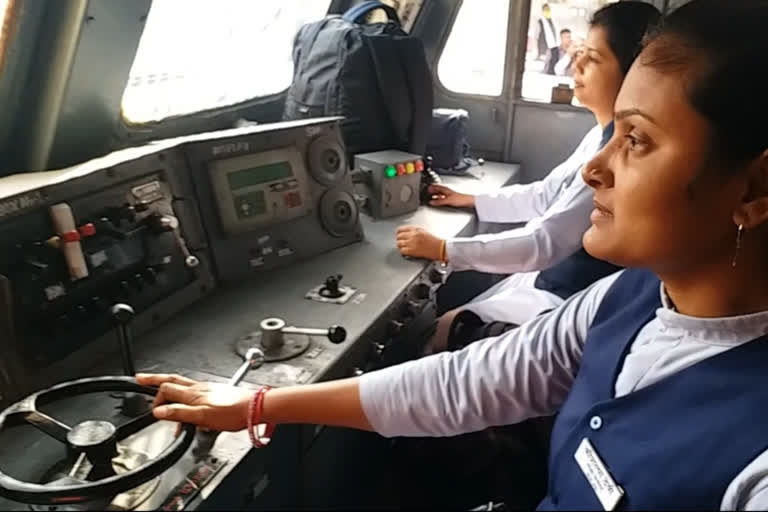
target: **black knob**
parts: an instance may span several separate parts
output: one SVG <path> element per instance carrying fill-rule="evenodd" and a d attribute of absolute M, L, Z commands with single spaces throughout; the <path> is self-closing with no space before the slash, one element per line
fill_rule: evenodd
<path fill-rule="evenodd" d="M 134 284 L 138 291 L 142 291 L 143 290 L 146 283 L 143 275 L 139 273 L 137 273 L 136 275 L 135 273 L 133 280 Z"/>
<path fill-rule="evenodd" d="M 438 284 L 442 284 L 446 273 L 445 271 L 435 266 L 430 269 L 428 276 L 431 283 Z"/>
<path fill-rule="evenodd" d="M 411 295 L 414 299 L 421 300 L 425 300 L 430 298 L 431 294 L 431 287 L 427 284 L 422 282 L 417 284 L 413 287 L 411 291 Z"/>
<path fill-rule="evenodd" d="M 356 367 L 352 369 L 352 376 L 357 377 L 358 377 L 364 374 L 365 372 L 361 369 Z"/>
<path fill-rule="evenodd" d="M 431 155 L 427 155 L 425 159 L 426 163 L 426 168 L 427 170 L 431 170 L 433 165 L 433 158 Z"/>
<path fill-rule="evenodd" d="M 90 299 L 90 302 L 92 309 L 98 312 L 103 312 L 105 308 L 105 305 L 103 300 L 99 297 L 95 296 Z"/>
<path fill-rule="evenodd" d="M 387 332 L 390 337 L 397 337 L 402 333 L 404 326 L 403 322 L 396 320 L 391 320 L 387 326 Z"/>
<path fill-rule="evenodd" d="M 386 349 L 386 345 L 385 345 L 381 343 L 373 343 L 373 348 L 375 353 L 377 357 L 381 357 Z"/>
<path fill-rule="evenodd" d="M 114 238 L 123 240 L 127 238 L 127 233 L 119 228 L 107 217 L 103 217 L 94 222 L 97 232 L 106 235 L 110 236 Z"/>
<path fill-rule="evenodd" d="M 135 313 L 134 309 L 128 304 L 119 303 L 112 306 L 110 311 L 113 321 L 118 325 L 124 325 L 130 322 L 133 317 Z"/>
<path fill-rule="evenodd" d="M 330 298 L 336 298 L 340 297 L 344 294 L 340 289 L 340 284 L 343 277 L 341 274 L 338 274 L 327 277 L 323 286 L 320 290 L 320 295 Z"/>
<path fill-rule="evenodd" d="M 405 317 L 410 318 L 415 317 L 418 313 L 421 305 L 417 302 L 412 300 L 408 300 L 403 303 L 400 308 L 401 314 Z"/>
<path fill-rule="evenodd" d="M 346 340 L 347 332 L 343 327 L 337 325 L 333 325 L 328 330 L 328 339 L 333 343 L 337 344 L 342 342 Z"/>
<path fill-rule="evenodd" d="M 157 281 L 157 272 L 154 268 L 150 267 L 149 267 L 144 271 L 144 276 L 147 282 L 151 284 L 155 284 Z"/>

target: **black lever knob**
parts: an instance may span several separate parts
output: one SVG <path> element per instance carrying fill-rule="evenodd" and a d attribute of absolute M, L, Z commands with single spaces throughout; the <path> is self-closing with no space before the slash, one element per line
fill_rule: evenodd
<path fill-rule="evenodd" d="M 117 330 L 117 336 L 121 352 L 123 368 L 125 375 L 131 377 L 135 375 L 135 366 L 133 360 L 131 349 L 131 345 L 132 339 L 130 331 L 129 324 L 135 314 L 134 310 L 130 305 L 119 303 L 112 306 L 110 313 Z"/>
<path fill-rule="evenodd" d="M 340 289 L 340 284 L 343 277 L 341 274 L 338 274 L 327 277 L 323 286 L 320 290 L 320 294 L 325 297 L 332 298 L 337 298 L 342 297 L 343 293 Z"/>
<path fill-rule="evenodd" d="M 116 326 L 117 336 L 121 352 L 123 370 L 126 376 L 132 377 L 136 374 L 135 367 L 131 349 L 132 339 L 129 325 L 135 314 L 134 310 L 129 304 L 119 303 L 112 306 L 110 310 L 110 314 L 113 322 Z M 149 404 L 144 396 L 134 393 L 127 393 L 123 395 L 122 406 L 122 410 L 124 414 L 133 417 L 137 417 L 149 410 Z"/>
<path fill-rule="evenodd" d="M 333 343 L 341 343 L 345 341 L 347 334 L 346 330 L 342 327 L 337 325 L 332 325 L 328 330 L 328 339 Z"/>

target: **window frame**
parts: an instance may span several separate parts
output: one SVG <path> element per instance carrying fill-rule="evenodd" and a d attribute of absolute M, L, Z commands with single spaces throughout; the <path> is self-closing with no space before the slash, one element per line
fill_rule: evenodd
<path fill-rule="evenodd" d="M 520 3 L 514 0 L 509 0 L 509 5 L 506 32 L 507 50 L 506 48 L 503 68 L 502 89 L 500 95 L 493 95 L 474 93 L 467 93 L 455 91 L 444 85 L 439 75 L 439 63 L 443 56 L 453 28 L 463 5 L 465 0 L 457 0 L 457 5 L 450 21 L 451 30 L 446 32 L 437 48 L 433 74 L 434 78 L 434 86 L 442 96 L 457 99 L 466 99 L 492 101 L 499 101 L 509 97 L 510 91 L 516 89 L 516 77 L 510 76 L 518 64 L 516 62 L 519 50 L 510 37 L 514 35 L 516 26 L 515 13 L 515 6 Z M 527 0 L 521 4 L 530 4 L 531 0 Z M 526 11 L 531 7 L 528 5 L 522 10 Z"/>

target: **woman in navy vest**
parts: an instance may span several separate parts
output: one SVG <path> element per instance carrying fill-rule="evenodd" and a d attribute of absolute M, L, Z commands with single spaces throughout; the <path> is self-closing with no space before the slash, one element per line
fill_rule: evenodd
<path fill-rule="evenodd" d="M 595 206 L 583 244 L 592 255 L 632 268 L 603 279 L 550 313 L 532 320 L 493 343 L 479 342 L 459 352 L 443 353 L 348 380 L 254 392 L 196 383 L 174 376 L 140 376 L 140 383 L 161 385 L 155 416 L 223 430 L 240 430 L 253 423 L 302 423 L 339 425 L 377 431 L 385 436 L 449 436 L 559 412 L 551 442 L 548 494 L 541 509 L 768 509 L 768 378 L 768 135 L 763 126 L 768 107 L 759 61 L 768 45 L 768 0 L 695 0 L 674 11 L 631 68 L 617 99 L 615 136 L 582 173 L 595 192 Z"/>

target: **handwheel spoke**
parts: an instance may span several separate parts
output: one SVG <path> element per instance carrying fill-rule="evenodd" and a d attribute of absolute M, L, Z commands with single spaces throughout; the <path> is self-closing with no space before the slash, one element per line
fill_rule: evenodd
<path fill-rule="evenodd" d="M 65 444 L 68 444 L 67 435 L 71 430 L 69 426 L 39 411 L 33 410 L 22 414 L 25 421 L 44 433 Z"/>
<path fill-rule="evenodd" d="M 118 427 L 115 436 L 117 441 L 121 441 L 141 430 L 156 422 L 151 410 L 144 413 L 138 417 L 129 421 Z"/>

